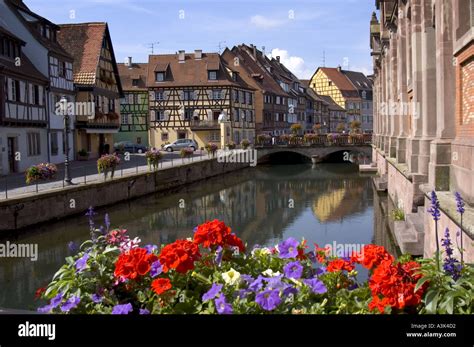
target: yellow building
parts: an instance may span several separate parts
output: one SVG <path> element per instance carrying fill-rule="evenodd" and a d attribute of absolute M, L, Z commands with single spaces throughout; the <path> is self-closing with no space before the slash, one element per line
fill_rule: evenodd
<path fill-rule="evenodd" d="M 347 124 L 354 120 L 361 121 L 361 128 L 365 131 L 371 131 L 373 127 L 372 90 L 372 83 L 363 73 L 352 71 L 342 70 L 341 67 L 333 68 L 319 67 L 310 80 L 310 86 L 317 94 L 330 96 L 334 102 L 346 111 L 347 116 L 345 122 Z"/>
<path fill-rule="evenodd" d="M 166 144 L 171 143 L 179 139 L 194 139 L 200 148 L 211 142 L 221 143 L 222 136 L 238 145 L 244 138 L 254 143 L 255 131 L 255 102 L 254 89 L 244 82 L 237 71 L 230 68 L 217 53 L 204 53 L 198 49 L 192 55 L 180 50 L 178 54 L 156 55 L 149 55 L 147 85 L 149 93 L 149 103 L 150 121 L 149 134 L 150 146 L 159 148 Z M 221 134 L 221 125 L 218 118 L 223 118 L 228 121 L 225 134 Z"/>

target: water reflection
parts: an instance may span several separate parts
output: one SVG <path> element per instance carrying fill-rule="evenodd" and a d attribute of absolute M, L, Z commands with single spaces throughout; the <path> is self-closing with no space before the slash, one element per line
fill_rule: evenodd
<path fill-rule="evenodd" d="M 370 178 L 359 175 L 356 165 L 346 164 L 319 164 L 314 166 L 302 164 L 288 166 L 265 166 L 244 170 L 179 189 L 168 195 L 158 194 L 97 211 L 96 223 L 100 223 L 106 210 L 109 214 L 114 226 L 128 229 L 132 237 L 139 236 L 144 243 L 160 244 L 191 236 L 193 228 L 204 221 L 216 218 L 224 220 L 250 247 L 256 244 L 272 245 L 289 236 L 307 239 L 310 246 L 314 241 L 322 245 L 336 243 L 370 243 L 374 241 L 374 227 L 381 229 L 375 232 L 375 239 L 381 242 L 390 242 L 390 238 L 384 238 L 385 229 L 381 211 L 374 213 L 373 203 L 378 194 L 373 192 Z M 28 259 L 0 259 L 0 307 L 21 308 L 34 308 L 33 293 L 37 288 L 46 284 L 68 255 L 68 242 L 72 240 L 79 244 L 88 238 L 88 223 L 86 217 L 77 217 L 36 228 L 27 235 L 8 240 L 19 243 L 39 243 L 38 262 L 32 262 Z"/>

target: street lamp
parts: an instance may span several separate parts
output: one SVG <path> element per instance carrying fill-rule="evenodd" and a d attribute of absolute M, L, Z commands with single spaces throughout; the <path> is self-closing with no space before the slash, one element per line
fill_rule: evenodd
<path fill-rule="evenodd" d="M 65 157 L 64 161 L 65 171 L 64 181 L 69 185 L 73 185 L 72 180 L 70 173 L 69 158 L 69 140 L 70 128 L 69 124 L 70 118 L 68 112 L 68 101 L 66 97 L 62 96 L 60 101 L 61 105 L 60 110 L 61 108 L 61 113 L 64 119 L 65 135 Z"/>

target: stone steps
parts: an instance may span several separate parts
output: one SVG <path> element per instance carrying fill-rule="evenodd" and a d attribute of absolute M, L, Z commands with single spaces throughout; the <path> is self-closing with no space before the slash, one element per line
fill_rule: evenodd
<path fill-rule="evenodd" d="M 423 255 L 424 249 L 424 212 L 418 208 L 418 212 L 409 214 L 406 215 L 405 221 L 396 221 L 394 224 L 394 233 L 398 244 L 403 254 L 404 253 L 408 253 L 415 256 L 419 256 Z"/>

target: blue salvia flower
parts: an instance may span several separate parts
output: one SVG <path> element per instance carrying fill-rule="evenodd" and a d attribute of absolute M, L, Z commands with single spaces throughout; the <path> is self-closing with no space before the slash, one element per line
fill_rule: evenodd
<path fill-rule="evenodd" d="M 452 277 L 455 281 L 461 276 L 461 272 L 462 266 L 457 259 L 453 257 L 452 243 L 451 243 L 449 230 L 447 227 L 444 235 L 444 239 L 442 239 L 442 245 L 445 249 L 446 254 L 446 258 L 444 259 L 443 266 L 444 271 Z"/>
<path fill-rule="evenodd" d="M 89 220 L 89 224 L 90 228 L 91 231 L 95 229 L 95 224 L 93 219 L 94 215 L 96 215 L 92 206 L 90 206 L 87 211 L 85 215 L 86 216 L 87 216 Z"/>
<path fill-rule="evenodd" d="M 111 222 L 110 223 L 110 218 L 108 213 L 106 213 L 105 216 L 104 220 L 105 220 L 106 231 L 108 232 L 110 228 Z"/>
<path fill-rule="evenodd" d="M 463 245 L 463 231 L 462 233 L 463 227 L 463 215 L 465 211 L 465 204 L 463 199 L 460 193 L 459 192 L 455 192 L 455 196 L 457 205 L 457 211 L 460 215 L 460 227 L 461 229 L 459 233 L 460 235 L 460 244 L 461 264 L 463 264 L 464 263 L 463 258 L 463 250 L 464 252 Z"/>
<path fill-rule="evenodd" d="M 436 248 L 436 262 L 438 271 L 440 271 L 440 263 L 439 254 L 440 250 L 439 247 L 438 226 L 438 222 L 440 218 L 440 206 L 439 201 L 435 192 L 436 191 L 432 191 L 431 194 L 431 206 L 429 210 L 428 208 L 428 212 L 431 213 L 432 217 L 435 222 L 435 226 Z"/>
<path fill-rule="evenodd" d="M 435 191 L 432 191 L 431 194 L 431 208 L 427 210 L 432 215 L 434 222 L 439 221 L 440 217 L 440 207 L 438 199 L 436 194 Z"/>

